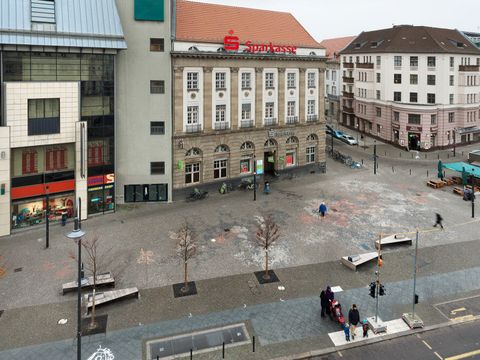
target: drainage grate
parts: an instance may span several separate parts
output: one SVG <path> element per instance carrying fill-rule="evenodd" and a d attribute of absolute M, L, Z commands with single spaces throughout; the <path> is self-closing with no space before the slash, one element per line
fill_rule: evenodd
<path fill-rule="evenodd" d="M 194 353 L 215 351 L 221 349 L 224 342 L 226 347 L 231 347 L 245 344 L 250 342 L 247 330 L 244 324 L 236 324 L 218 328 L 200 331 L 192 333 L 179 335 L 171 337 L 147 341 L 146 345 L 147 349 L 147 360 L 153 360 L 160 359 L 167 360 L 190 355 L 190 350 L 193 350 Z"/>
<path fill-rule="evenodd" d="M 14 272 L 21 272 L 23 269 L 23 267 L 18 268 L 14 269 Z"/>

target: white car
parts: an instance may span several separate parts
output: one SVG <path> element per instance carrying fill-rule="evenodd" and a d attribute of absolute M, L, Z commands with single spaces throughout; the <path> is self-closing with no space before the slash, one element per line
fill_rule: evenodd
<path fill-rule="evenodd" d="M 343 134 L 341 138 L 342 141 L 345 142 L 350 145 L 358 145 L 358 141 L 353 137 L 352 136 L 347 134 Z"/>

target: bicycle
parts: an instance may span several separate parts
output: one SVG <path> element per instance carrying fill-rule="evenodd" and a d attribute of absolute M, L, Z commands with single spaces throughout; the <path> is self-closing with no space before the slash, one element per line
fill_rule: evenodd
<path fill-rule="evenodd" d="M 230 192 L 233 191 L 233 187 L 231 183 L 229 183 L 223 182 L 219 189 L 218 189 L 220 194 L 225 194 Z"/>

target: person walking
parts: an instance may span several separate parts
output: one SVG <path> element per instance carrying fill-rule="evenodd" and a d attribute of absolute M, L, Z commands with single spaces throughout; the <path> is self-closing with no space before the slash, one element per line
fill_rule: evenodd
<path fill-rule="evenodd" d="M 319 212 L 322 218 L 323 217 L 324 217 L 327 211 L 327 207 L 324 202 L 322 202 L 319 207 Z"/>
<path fill-rule="evenodd" d="M 348 318 L 350 325 L 350 331 L 352 340 L 354 340 L 355 336 L 355 331 L 357 326 L 360 321 L 360 317 L 359 312 L 356 306 L 356 304 L 353 304 L 351 310 L 350 308 Z"/>
<path fill-rule="evenodd" d="M 320 294 L 321 312 L 321 317 L 324 318 L 326 317 L 326 313 L 325 313 L 328 307 L 328 301 L 327 296 L 325 290 L 322 290 Z"/>
<path fill-rule="evenodd" d="M 345 336 L 345 339 L 348 343 L 350 340 L 350 330 L 348 324 L 349 323 L 345 323 L 343 328 Z M 353 336 L 352 339 L 353 341 Z"/>
<path fill-rule="evenodd" d="M 436 223 L 432 226 L 435 227 L 438 225 L 440 225 L 441 229 L 443 230 L 444 228 L 442 223 L 443 219 L 439 213 L 436 213 Z"/>
<path fill-rule="evenodd" d="M 330 302 L 334 300 L 334 294 L 331 290 L 331 286 L 327 286 L 327 288 L 325 292 L 326 302 L 326 314 L 330 316 L 331 318 L 330 303 Z"/>
<path fill-rule="evenodd" d="M 367 320 L 365 318 L 362 322 L 363 336 L 363 338 L 368 337 L 368 329 L 369 329 Z"/>

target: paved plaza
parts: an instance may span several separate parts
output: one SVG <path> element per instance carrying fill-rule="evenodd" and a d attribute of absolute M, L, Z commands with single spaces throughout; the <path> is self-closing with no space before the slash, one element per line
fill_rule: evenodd
<path fill-rule="evenodd" d="M 251 348 L 247 345 L 228 349 L 230 358 L 266 359 L 287 354 L 332 346 L 327 333 L 339 330 L 334 324 L 319 318 L 318 290 L 328 284 L 343 287 L 336 297 L 348 308 L 352 302 L 359 304 L 362 318 L 373 315 L 375 307 L 366 287 L 374 278 L 375 265 L 371 263 L 354 273 L 339 263 L 341 257 L 375 250 L 374 243 L 380 234 L 407 233 L 413 238 L 415 228 L 420 228 L 418 293 L 421 300 L 418 309 L 431 325 L 447 320 L 431 304 L 447 299 L 476 294 L 480 289 L 480 261 L 478 255 L 479 223 L 471 218 L 470 206 L 448 188 L 434 190 L 425 185 L 426 171 L 436 175 L 436 160 L 381 159 L 377 175 L 373 175 L 372 162 L 365 156 L 365 168 L 355 170 L 329 160 L 327 174 L 311 174 L 274 181 L 270 195 L 259 194 L 255 203 L 252 192 L 235 191 L 226 195 L 214 193 L 206 200 L 190 203 L 181 201 L 171 204 L 125 205 L 113 214 L 91 218 L 81 225 L 89 237 L 97 235 L 101 243 L 101 269 L 115 274 L 117 288 L 137 286 L 140 290 L 141 297 L 99 309 L 99 313 L 108 313 L 108 334 L 84 339 L 84 354 L 92 353 L 100 344 L 115 351 L 115 359 L 142 359 L 145 340 L 224 325 L 245 322 L 250 336 L 256 336 L 258 348 L 255 354 L 244 355 Z M 75 294 L 61 295 L 61 284 L 76 277 L 75 245 L 63 235 L 72 228 L 69 223 L 67 227 L 51 226 L 50 250 L 44 249 L 44 227 L 18 233 L 0 240 L 0 309 L 5 311 L 0 318 L 0 359 L 24 359 L 46 354 L 52 359 L 72 358 L 75 350 Z M 382 279 L 388 294 L 381 298 L 381 318 L 392 321 L 409 309 L 412 297 L 413 247 L 402 246 L 385 250 Z M 189 264 L 191 280 L 197 281 L 198 296 L 174 300 L 170 285 L 183 280 L 183 270 L 170 232 L 179 227 L 185 218 L 192 224 L 198 238 L 199 253 Z M 264 267 L 264 253 L 254 243 L 255 230 L 262 215 L 272 213 L 280 226 L 281 237 L 270 252 L 270 265 L 276 272 L 285 291 L 278 290 L 278 284 L 258 285 L 252 273 Z M 366 150 L 337 145 L 360 162 Z M 444 217 L 445 231 L 432 228 L 437 211 Z M 322 220 L 316 211 L 323 200 L 330 210 Z M 218 358 L 218 352 L 200 354 L 197 358 Z M 67 325 L 57 325 L 59 319 L 68 319 Z"/>

